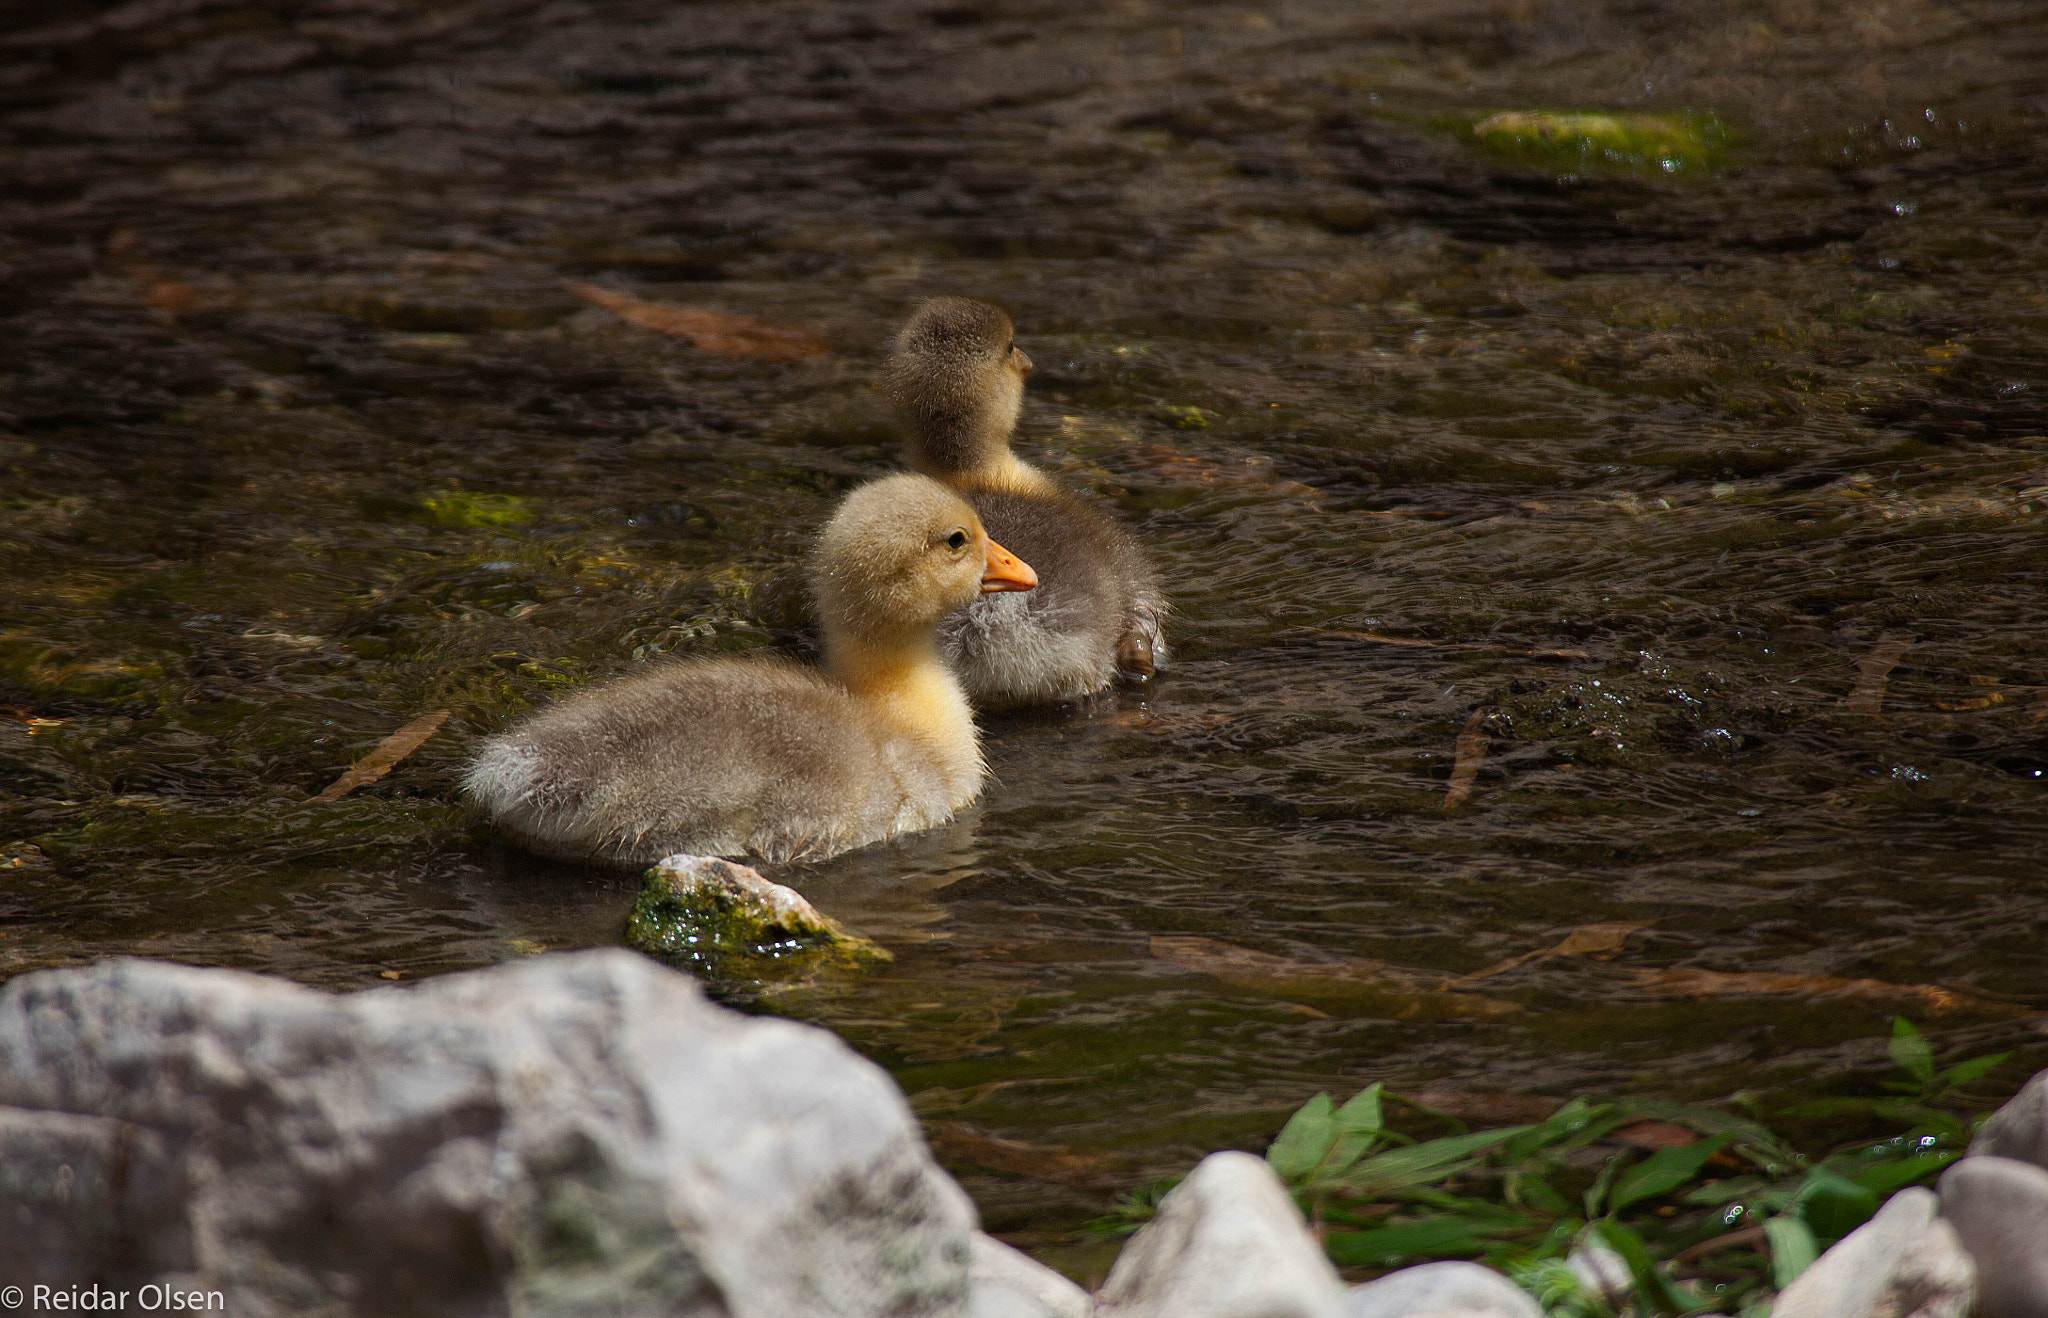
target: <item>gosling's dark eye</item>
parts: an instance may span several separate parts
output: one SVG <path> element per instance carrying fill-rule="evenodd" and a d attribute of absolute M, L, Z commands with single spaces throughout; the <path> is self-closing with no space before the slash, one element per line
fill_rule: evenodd
<path fill-rule="evenodd" d="M 965 547 L 969 538 L 964 529 L 954 529 L 946 538 L 945 543 L 952 549 L 957 551 Z"/>

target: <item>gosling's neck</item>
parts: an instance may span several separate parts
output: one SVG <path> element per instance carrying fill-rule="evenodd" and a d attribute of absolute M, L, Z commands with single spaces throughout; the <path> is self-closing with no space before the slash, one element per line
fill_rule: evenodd
<path fill-rule="evenodd" d="M 957 490 L 991 489 L 1023 493 L 1047 493 L 1055 488 L 1052 481 L 1039 470 L 1018 458 L 1009 447 L 1007 436 L 975 443 L 935 442 L 921 436 L 910 443 L 908 455 L 912 468 Z"/>
<path fill-rule="evenodd" d="M 859 637 L 831 625 L 826 626 L 826 670 L 894 732 L 917 739 L 931 751 L 958 809 L 978 793 L 984 768 L 970 705 L 958 682 L 940 657 L 935 636 L 928 630 L 918 637 Z"/>

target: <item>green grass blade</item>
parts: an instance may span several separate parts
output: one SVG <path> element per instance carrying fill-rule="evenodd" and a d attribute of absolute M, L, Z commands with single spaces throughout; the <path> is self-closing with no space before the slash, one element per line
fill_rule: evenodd
<path fill-rule="evenodd" d="M 1922 1034 L 1906 1017 L 1894 1017 L 1893 1036 L 1888 1046 L 1888 1051 L 1895 1062 L 1924 1087 L 1934 1084 L 1935 1074 L 1931 1048 Z"/>
<path fill-rule="evenodd" d="M 1335 1181 L 1345 1187 L 1366 1192 L 1390 1190 L 1441 1180 L 1464 1168 L 1473 1155 L 1499 1144 L 1529 1128 L 1523 1126 L 1449 1137 L 1384 1152 L 1361 1161 Z"/>
<path fill-rule="evenodd" d="M 1684 1146 L 1659 1150 L 1615 1179 L 1608 1198 L 1613 1210 L 1617 1212 L 1637 1202 L 1669 1193 L 1697 1176 L 1711 1157 L 1735 1138 L 1733 1134 L 1722 1134 Z"/>

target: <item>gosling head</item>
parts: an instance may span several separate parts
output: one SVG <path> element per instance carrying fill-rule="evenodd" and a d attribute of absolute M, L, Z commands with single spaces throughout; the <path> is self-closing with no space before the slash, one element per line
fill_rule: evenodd
<path fill-rule="evenodd" d="M 887 386 L 909 430 L 908 458 L 915 469 L 945 480 L 993 474 L 1009 456 L 1009 439 L 1020 413 L 1024 381 L 1033 368 L 1029 357 L 1014 344 L 1012 321 L 1002 309 L 986 302 L 947 295 L 926 301 L 897 335 L 887 371 Z"/>
<path fill-rule="evenodd" d="M 953 492 L 925 476 L 902 473 L 863 485 L 847 495 L 822 533 L 810 563 L 813 592 L 828 638 L 843 637 L 878 645 L 929 640 L 940 619 L 981 593 L 1029 590 L 1038 583 L 1034 569 L 988 537 L 972 508 Z"/>

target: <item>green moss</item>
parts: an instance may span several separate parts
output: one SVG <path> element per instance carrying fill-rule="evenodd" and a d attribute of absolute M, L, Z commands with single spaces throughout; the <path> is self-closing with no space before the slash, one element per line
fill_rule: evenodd
<path fill-rule="evenodd" d="M 810 976 L 818 971 L 863 969 L 891 959 L 885 950 L 844 930 L 789 889 L 767 882 L 749 868 L 710 858 L 692 858 L 688 867 L 657 866 L 647 872 L 646 882 L 628 918 L 624 939 L 626 945 L 693 974 L 721 981 L 754 980 L 786 981 Z"/>
<path fill-rule="evenodd" d="M 1729 150 L 1738 143 L 1739 133 L 1716 116 L 1689 113 L 1659 114 L 1529 111 L 1502 111 L 1474 121 L 1450 121 L 1445 126 L 1468 131 L 1486 151 L 1550 168 L 1577 172 L 1682 174 L 1708 171 L 1725 165 Z"/>

